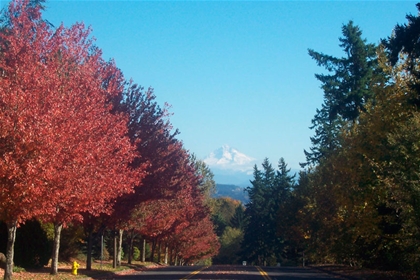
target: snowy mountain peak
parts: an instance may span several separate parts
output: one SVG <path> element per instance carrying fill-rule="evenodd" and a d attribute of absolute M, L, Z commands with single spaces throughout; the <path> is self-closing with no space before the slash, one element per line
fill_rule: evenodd
<path fill-rule="evenodd" d="M 228 145 L 224 145 L 216 150 L 210 153 L 204 160 L 205 163 L 211 167 L 221 169 L 228 170 L 232 170 L 244 172 L 248 172 L 252 169 L 255 159 L 244 154 L 233 148 Z"/>

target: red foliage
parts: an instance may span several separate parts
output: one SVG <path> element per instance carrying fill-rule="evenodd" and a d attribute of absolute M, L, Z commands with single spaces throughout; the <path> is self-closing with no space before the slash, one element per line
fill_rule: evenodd
<path fill-rule="evenodd" d="M 193 221 L 190 225 L 178 234 L 172 237 L 172 246 L 176 247 L 178 251 L 178 255 L 188 263 L 192 263 L 199 260 L 208 258 L 213 256 L 217 254 L 220 247 L 220 244 L 216 235 L 214 232 L 213 224 L 208 217 L 197 221 Z"/>
<path fill-rule="evenodd" d="M 130 83 L 124 93 L 123 101 L 118 110 L 123 112 L 127 112 L 129 116 L 129 123 L 128 127 L 131 140 L 136 146 L 137 152 L 142 156 L 136 158 L 132 165 L 135 168 L 139 167 L 146 168 L 147 174 L 140 184 L 137 184 L 133 192 L 122 196 L 118 198 L 114 206 L 114 211 L 109 222 L 117 227 L 127 229 L 137 227 L 138 218 L 132 219 L 133 213 L 138 213 L 139 204 L 143 207 L 149 207 L 150 201 L 164 199 L 171 196 L 168 194 L 173 191 L 174 186 L 171 182 L 172 174 L 176 169 L 182 147 L 181 143 L 174 138 L 178 131 L 172 132 L 172 127 L 168 119 L 169 114 L 166 106 L 162 110 L 155 101 L 155 96 L 152 89 L 148 89 L 145 93 L 141 87 Z"/>
<path fill-rule="evenodd" d="M 209 210 L 204 205 L 204 198 L 198 187 L 200 177 L 197 174 L 188 155 L 185 150 L 180 149 L 178 155 L 177 161 L 172 163 L 172 169 L 167 170 L 166 178 L 171 178 L 166 183 L 167 188 L 165 198 L 147 201 L 139 205 L 136 214 L 132 216 L 137 218 L 137 227 L 141 234 L 152 239 L 164 240 L 169 243 L 171 247 L 176 248 L 178 255 L 186 261 L 192 262 L 204 258 L 210 257 L 216 254 L 220 245 L 214 232 L 212 223 L 209 217 Z"/>
<path fill-rule="evenodd" d="M 11 3 L 9 9 L 10 23 L 0 37 L 2 53 L 0 60 L 0 179 L 2 186 L 0 193 L 0 217 L 4 220 L 21 222 L 34 216 L 61 223 L 76 218 L 80 218 L 80 212 L 85 211 L 95 215 L 108 210 L 110 205 L 117 196 L 132 191 L 133 185 L 138 182 L 141 172 L 136 172 L 128 166 L 136 156 L 127 134 L 127 117 L 122 114 L 112 114 L 112 100 L 120 95 L 123 89 L 123 76 L 113 62 L 106 62 L 102 59 L 100 50 L 93 47 L 89 32 L 82 24 L 77 24 L 68 29 L 61 26 L 54 30 L 42 19 L 38 7 L 32 7 L 27 0 L 18 0 Z"/>

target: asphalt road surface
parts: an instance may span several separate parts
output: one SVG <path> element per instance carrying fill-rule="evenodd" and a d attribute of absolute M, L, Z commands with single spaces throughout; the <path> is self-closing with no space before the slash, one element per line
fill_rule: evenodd
<path fill-rule="evenodd" d="M 331 279 L 340 279 L 340 277 L 317 271 L 309 268 L 295 267 L 269 267 L 247 266 L 240 266 L 216 265 L 214 266 L 193 266 L 163 267 L 144 271 L 134 272 L 133 274 L 127 275 L 116 276 L 112 279 L 151 279 L 162 279 L 171 280 L 175 279 L 179 280 L 196 279 L 220 279 L 257 280 L 291 280 L 312 279 L 316 280 Z"/>

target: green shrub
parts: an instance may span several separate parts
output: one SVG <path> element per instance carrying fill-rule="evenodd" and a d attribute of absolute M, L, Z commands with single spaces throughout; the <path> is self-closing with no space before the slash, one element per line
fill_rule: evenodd
<path fill-rule="evenodd" d="M 17 273 L 22 272 L 26 271 L 25 270 L 25 268 L 17 266 L 14 266 L 13 268 L 13 272 Z"/>
<path fill-rule="evenodd" d="M 139 260 L 140 258 L 140 252 L 139 248 L 135 247 L 133 247 L 133 259 L 135 260 Z"/>

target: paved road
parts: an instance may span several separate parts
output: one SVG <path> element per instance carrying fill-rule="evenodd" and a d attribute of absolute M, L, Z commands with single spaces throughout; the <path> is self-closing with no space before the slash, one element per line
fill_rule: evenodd
<path fill-rule="evenodd" d="M 134 279 L 132 280 L 149 279 L 183 280 L 192 279 L 214 279 L 225 280 L 229 279 L 246 280 L 293 280 L 312 279 L 316 280 L 333 279 L 340 279 L 339 277 L 313 270 L 308 268 L 271 267 L 239 266 L 216 266 L 207 267 L 199 266 L 166 267 L 137 272 L 130 275 L 115 276 L 113 279 Z"/>

